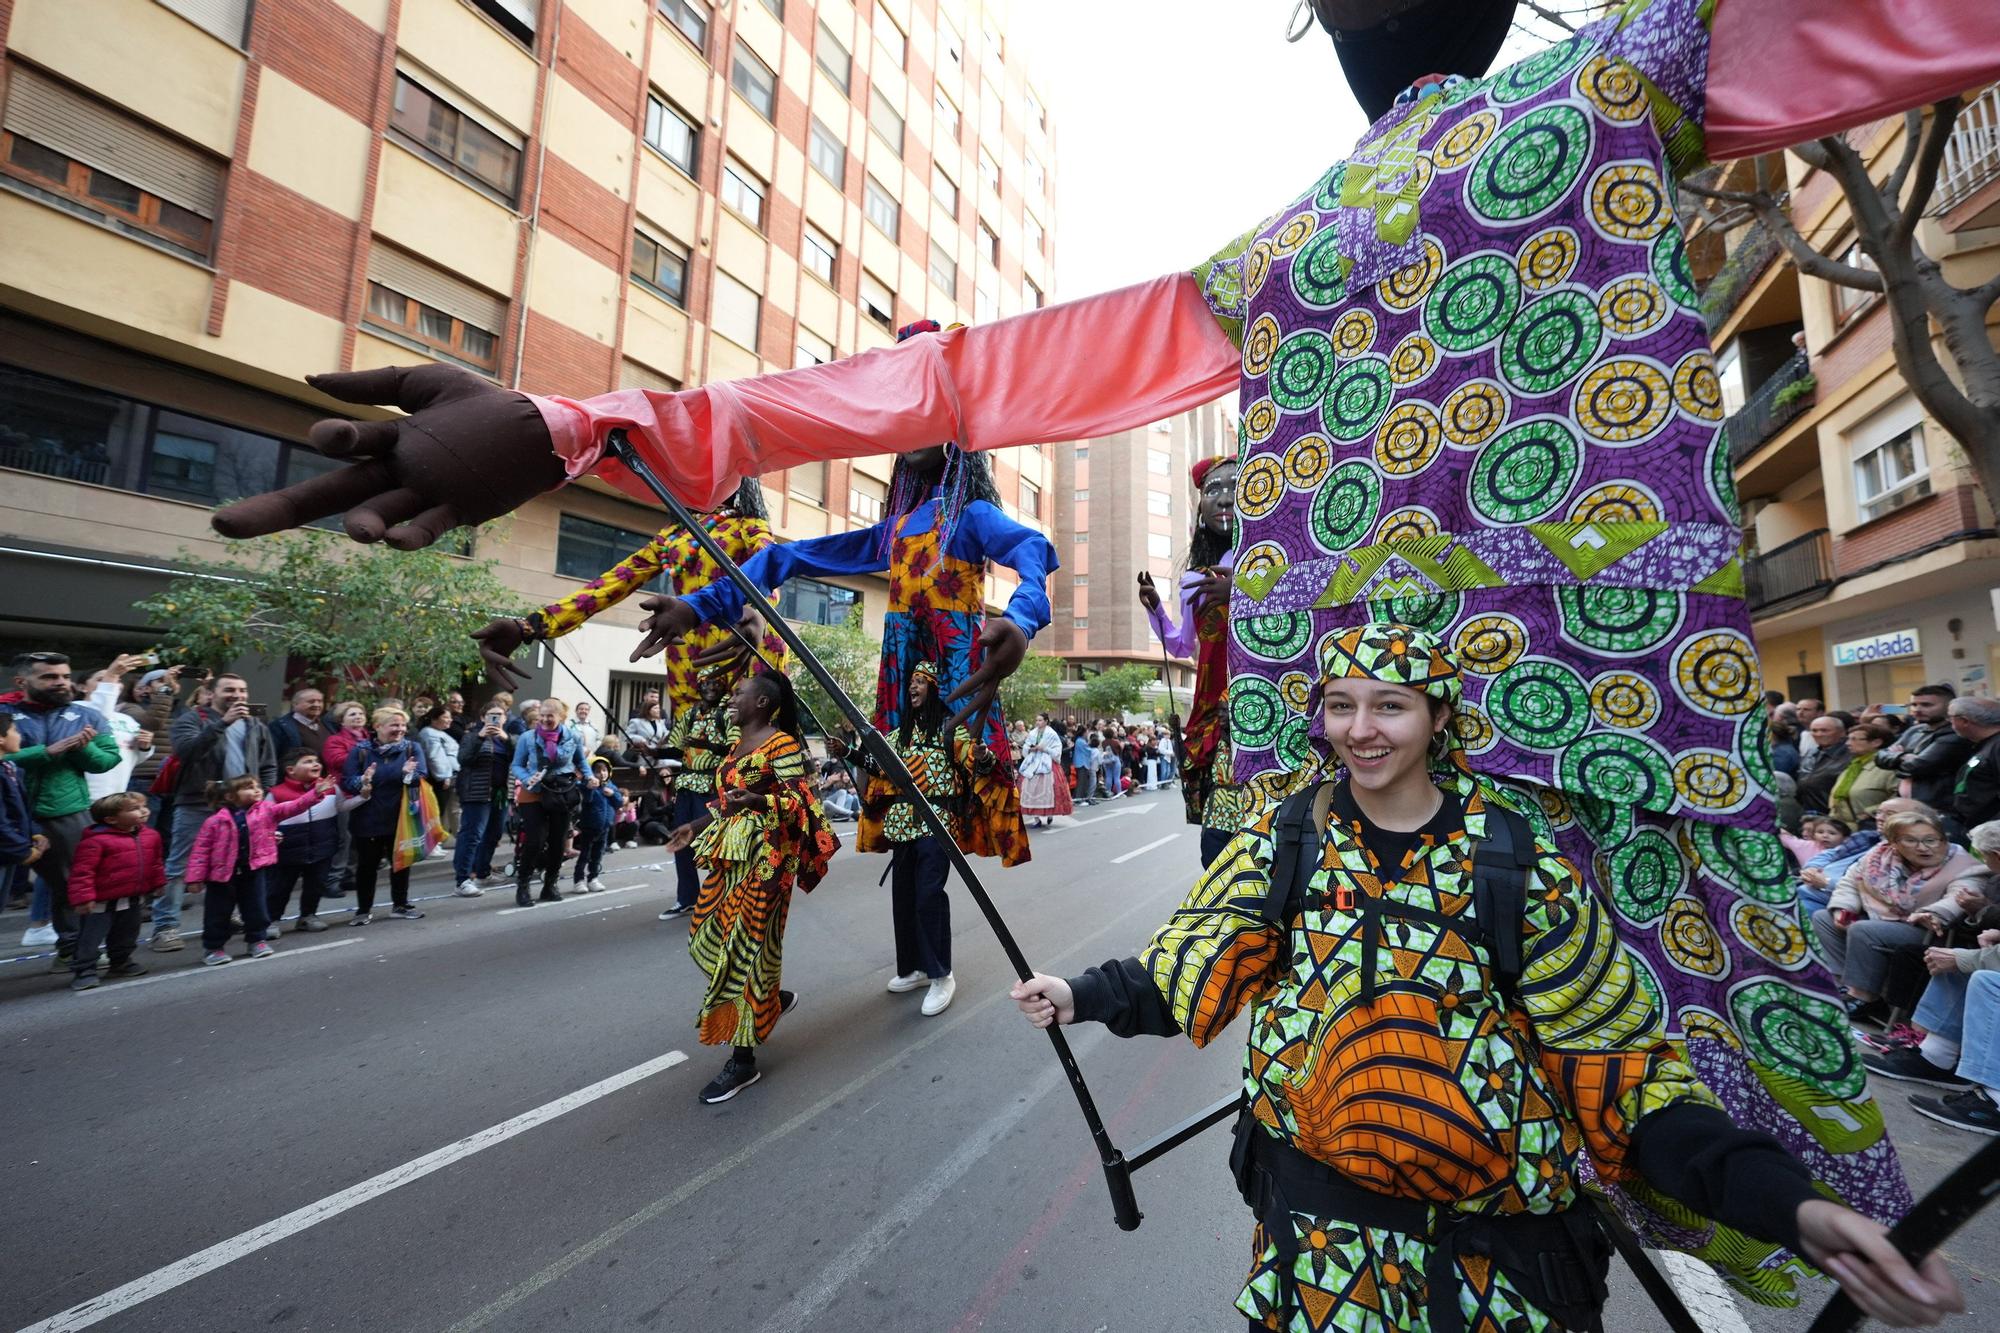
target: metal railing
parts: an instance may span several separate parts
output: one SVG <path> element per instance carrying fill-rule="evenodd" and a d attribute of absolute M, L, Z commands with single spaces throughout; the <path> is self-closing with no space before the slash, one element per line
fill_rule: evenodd
<path fill-rule="evenodd" d="M 1746 227 L 1741 239 L 1703 290 L 1701 296 L 1701 310 L 1709 333 L 1714 336 L 1776 257 L 1782 247 L 1775 233 L 1758 222 Z"/>
<path fill-rule="evenodd" d="M 60 447 L 10 443 L 0 443 L 0 468 L 16 469 L 67 480 L 103 485 L 109 481 L 111 461 L 71 453 Z"/>
<path fill-rule="evenodd" d="M 1746 600 L 1753 612 L 1816 600 L 1829 592 L 1834 581 L 1829 530 L 1821 529 L 1806 534 L 1763 554 L 1750 557 L 1745 561 Z"/>
<path fill-rule="evenodd" d="M 1743 407 L 1729 417 L 1724 425 L 1732 465 L 1739 465 L 1756 449 L 1808 409 L 1816 399 L 1816 380 L 1811 371 L 1808 354 L 1801 349 L 1762 384 Z"/>
<path fill-rule="evenodd" d="M 2000 84 L 1987 89 L 1962 109 L 1945 148 L 1930 208 L 1932 214 L 1946 211 L 1969 196 L 2000 173 Z"/>

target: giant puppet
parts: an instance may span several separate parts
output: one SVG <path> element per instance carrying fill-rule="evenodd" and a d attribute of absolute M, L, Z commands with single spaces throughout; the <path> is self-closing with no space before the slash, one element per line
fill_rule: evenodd
<path fill-rule="evenodd" d="M 1829 983 L 1801 932 L 1773 825 L 1759 717 L 1760 675 L 1742 591 L 1736 506 L 1716 381 L 1672 203 L 1672 180 L 1703 161 L 1759 154 L 2000 79 L 2000 7 L 1941 0 L 1824 4 L 1809 0 L 1637 0 L 1546 51 L 1483 78 L 1514 6 L 1506 0 L 1314 0 L 1374 121 L 1351 152 L 1261 222 L 1192 272 L 811 368 L 669 394 L 628 389 L 585 400 L 512 394 L 436 368 L 315 377 L 329 393 L 411 410 L 403 422 L 320 423 L 312 440 L 358 465 L 222 511 L 217 528 L 244 537 L 345 509 L 351 534 L 416 547 L 592 470 L 644 494 L 603 452 L 608 432 L 622 427 L 679 495 L 712 504 L 745 476 L 813 459 L 921 449 L 950 438 L 969 450 L 1114 434 L 1239 390 L 1246 431 L 1231 632 L 1231 729 L 1238 777 L 1255 782 L 1303 756 L 1313 653 L 1333 628 L 1394 615 L 1448 642 L 1467 665 L 1464 751 L 1591 879 L 1668 1013 L 1667 1031 L 1739 1124 L 1771 1130 L 1829 1186 L 1877 1216 L 1896 1213 L 1909 1199 Z M 1728 1265 L 1756 1296 L 1779 1300 L 1789 1287 L 1788 1258 L 1659 1201 L 1677 1243 Z M 1246 90 L 1245 125 L 1265 125 Z"/>

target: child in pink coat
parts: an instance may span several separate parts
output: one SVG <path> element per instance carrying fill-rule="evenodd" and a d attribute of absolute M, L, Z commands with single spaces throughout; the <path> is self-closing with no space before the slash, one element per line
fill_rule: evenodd
<path fill-rule="evenodd" d="M 288 802 L 265 802 L 263 789 L 256 776 L 244 775 L 209 784 L 207 797 L 215 812 L 201 825 L 188 859 L 184 880 L 190 893 L 207 890 L 203 916 L 204 965 L 215 966 L 231 961 L 226 949 L 232 910 L 241 916 L 252 960 L 270 957 L 275 951 L 271 943 L 263 872 L 278 860 L 278 823 L 310 809 L 333 790 L 332 779 L 323 779 L 310 791 Z"/>

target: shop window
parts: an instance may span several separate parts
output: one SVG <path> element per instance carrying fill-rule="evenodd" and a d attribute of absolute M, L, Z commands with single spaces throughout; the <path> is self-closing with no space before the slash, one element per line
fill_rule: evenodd
<path fill-rule="evenodd" d="M 791 621 L 828 626 L 847 624 L 851 610 L 861 605 L 861 595 L 855 591 L 813 579 L 796 577 L 787 580 L 778 591 L 777 608 L 780 615 Z"/>
<path fill-rule="evenodd" d="M 653 534 L 625 529 L 568 513 L 560 515 L 555 571 L 559 576 L 588 580 L 613 567 L 653 539 Z M 664 572 L 641 587 L 644 591 L 670 594 L 673 590 Z"/>

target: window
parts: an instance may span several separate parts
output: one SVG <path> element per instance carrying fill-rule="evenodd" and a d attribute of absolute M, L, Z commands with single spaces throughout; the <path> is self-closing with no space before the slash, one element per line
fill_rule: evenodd
<path fill-rule="evenodd" d="M 1087 446 L 1078 446 L 1075 450 L 1074 455 L 1074 459 L 1079 462 L 1088 461 L 1089 455 L 1089 451 Z"/>
<path fill-rule="evenodd" d="M 661 373 L 641 363 L 625 358 L 622 364 L 619 387 L 645 389 L 669 393 L 678 393 L 684 388 L 680 380 Z"/>
<path fill-rule="evenodd" d="M 635 231 L 630 273 L 632 278 L 677 306 L 685 307 L 688 257 L 685 251 L 667 242 L 656 240 L 642 232 Z"/>
<path fill-rule="evenodd" d="M 1024 89 L 1024 100 L 1027 117 L 1039 130 L 1046 131 L 1046 111 L 1038 98 L 1032 89 Z"/>
<path fill-rule="evenodd" d="M 710 20 L 710 6 L 702 0 L 656 0 L 656 9 L 664 17 L 706 56 L 706 44 Z"/>
<path fill-rule="evenodd" d="M 955 259 L 937 240 L 932 239 L 930 249 L 929 275 L 932 282 L 955 301 L 956 297 L 957 267 Z"/>
<path fill-rule="evenodd" d="M 421 149 L 427 157 L 463 179 L 493 191 L 512 205 L 518 188 L 521 149 L 402 74 L 397 77 L 390 127 L 404 142 Z"/>
<path fill-rule="evenodd" d="M 1148 512 L 1155 515 L 1170 516 L 1172 511 L 1171 497 L 1165 493 L 1157 491 L 1149 491 L 1147 496 Z"/>
<path fill-rule="evenodd" d="M 1027 252 L 1039 256 L 1045 255 L 1045 232 L 1039 221 L 1031 215 L 1024 215 L 1024 246 Z"/>
<path fill-rule="evenodd" d="M 844 190 L 846 151 L 844 144 L 816 117 L 812 117 L 809 130 L 809 157 L 814 168 L 827 179 Z"/>
<path fill-rule="evenodd" d="M 1000 254 L 999 239 L 994 229 L 982 217 L 977 224 L 977 237 L 979 252 L 982 258 L 995 265 L 999 264 Z"/>
<path fill-rule="evenodd" d="M 851 473 L 849 487 L 849 516 L 858 522 L 871 525 L 882 521 L 885 511 L 885 493 L 882 484 L 857 473 Z"/>
<path fill-rule="evenodd" d="M 784 7 L 783 0 L 760 0 L 764 8 L 775 17 L 782 20 L 784 16 Z"/>
<path fill-rule="evenodd" d="M 850 53 L 822 19 L 817 26 L 815 45 L 815 59 L 818 66 L 844 93 L 851 94 L 852 60 Z"/>
<path fill-rule="evenodd" d="M 776 79 L 772 71 L 739 40 L 735 45 L 730 80 L 732 86 L 766 121 L 775 119 Z"/>
<path fill-rule="evenodd" d="M 1157 475 L 1170 475 L 1171 471 L 1169 454 L 1163 450 L 1147 449 L 1148 472 Z"/>
<path fill-rule="evenodd" d="M 949 19 L 940 13 L 938 17 L 938 26 L 940 47 L 951 69 L 962 77 L 963 69 L 963 37 Z"/>
<path fill-rule="evenodd" d="M 1026 309 L 1039 309 L 1046 305 L 1046 298 L 1042 289 L 1031 279 L 1024 277 L 1023 282 L 1023 304 Z"/>
<path fill-rule="evenodd" d="M 869 220 L 893 240 L 899 239 L 900 215 L 900 206 L 886 188 L 879 183 L 872 174 L 866 179 L 865 200 L 865 211 Z"/>
<path fill-rule="evenodd" d="M 983 63 L 990 65 L 998 64 L 1002 60 L 1004 52 L 1003 39 L 995 18 L 990 12 L 982 12 Z"/>
<path fill-rule="evenodd" d="M 497 334 L 371 281 L 365 322 L 383 330 L 402 334 L 454 359 L 490 371 L 496 367 Z"/>
<path fill-rule="evenodd" d="M 1077 575 L 1073 577 L 1073 586 L 1088 586 L 1089 578 L 1087 575 Z"/>
<path fill-rule="evenodd" d="M 894 329 L 894 292 L 865 269 L 860 280 L 860 298 L 863 312 L 883 328 Z"/>
<path fill-rule="evenodd" d="M 990 80 L 983 73 L 981 79 L 982 116 L 981 122 L 982 132 L 997 134 L 1001 130 L 1004 119 L 1004 108 L 999 93 Z M 991 121 L 986 118 L 989 109 L 991 113 Z"/>
<path fill-rule="evenodd" d="M 824 460 L 793 465 L 787 469 L 787 485 L 791 497 L 824 508 L 828 465 Z"/>
<path fill-rule="evenodd" d="M 1074 534 L 1074 543 L 1078 545 L 1087 544 L 1088 536 L 1087 532 L 1080 531 Z"/>
<path fill-rule="evenodd" d="M 1045 196 L 1047 192 L 1046 169 L 1034 155 L 1030 154 L 1025 158 L 1029 192 L 1035 197 L 1040 198 Z"/>
<path fill-rule="evenodd" d="M 1001 188 L 1000 167 L 987 149 L 981 146 L 978 153 L 978 166 L 980 177 L 985 186 L 997 194 Z"/>
<path fill-rule="evenodd" d="M 1019 480 L 1019 510 L 1030 518 L 1039 520 L 1041 516 L 1041 491 L 1038 485 L 1024 477 Z"/>
<path fill-rule="evenodd" d="M 1172 554 L 1172 543 L 1171 538 L 1163 534 L 1148 534 L 1147 544 L 1149 557 L 1163 560 L 1170 559 Z"/>
<path fill-rule="evenodd" d="M 860 593 L 810 578 L 794 577 L 786 581 L 778 591 L 777 610 L 787 620 L 830 626 L 845 625 L 849 619 L 850 609 L 860 605 Z"/>
<path fill-rule="evenodd" d="M 933 162 L 931 181 L 931 190 L 935 199 L 955 221 L 957 215 L 959 199 L 959 188 L 937 164 Z"/>
<path fill-rule="evenodd" d="M 904 33 L 884 6 L 878 3 L 875 7 L 873 29 L 877 45 L 892 65 L 899 69 L 906 68 L 907 41 Z"/>
<path fill-rule="evenodd" d="M 694 120 L 670 105 L 657 95 L 648 95 L 644 142 L 685 173 L 692 176 L 696 173 L 699 133 Z"/>
<path fill-rule="evenodd" d="M 960 111 L 940 86 L 935 92 L 934 105 L 938 123 L 938 137 L 940 142 L 957 142 L 961 132 Z"/>
<path fill-rule="evenodd" d="M 178 182 L 167 171 L 160 174 L 157 187 L 197 207 L 189 207 L 141 187 L 102 168 L 92 166 L 11 130 L 0 135 L 0 172 L 47 192 L 61 194 L 109 225 L 142 232 L 196 258 L 206 259 L 211 247 L 213 218 L 222 175 L 221 167 L 190 153 L 185 155 L 200 164 L 196 175 Z M 16 66 L 13 77 L 18 85 L 28 77 Z M 133 162 L 134 175 L 146 170 L 139 161 Z M 78 152 L 90 152 L 88 147 L 78 143 Z"/>
<path fill-rule="evenodd" d="M 1930 494 L 1931 489 L 1920 421 L 1885 442 L 1870 448 L 1856 457 L 1854 469 L 1858 516 L 1861 523 L 1880 517 Z"/>
<path fill-rule="evenodd" d="M 751 288 L 718 268 L 715 272 L 711 308 L 711 323 L 714 330 L 747 350 L 756 351 L 762 300 Z"/>
<path fill-rule="evenodd" d="M 499 26 L 524 44 L 532 46 L 536 25 L 539 0 L 472 0 L 474 6 L 492 18 Z M 221 31 L 216 34 L 233 45 L 240 45 L 238 39 L 242 34 L 240 11 L 246 6 L 239 2 L 236 7 L 239 12 L 235 37 Z"/>
<path fill-rule="evenodd" d="M 1089 498 L 1089 491 L 1086 489 L 1080 489 L 1073 492 L 1072 499 L 1076 502 L 1087 502 Z"/>
<path fill-rule="evenodd" d="M 732 158 L 725 163 L 720 195 L 722 203 L 736 212 L 761 231 L 764 224 L 765 189 L 764 184 Z"/>
<path fill-rule="evenodd" d="M 369 294 L 363 322 L 377 329 L 416 343 L 425 350 L 483 371 L 492 371 L 497 363 L 498 332 L 504 325 L 506 304 L 502 299 L 405 252 L 376 243 L 368 258 Z"/>
<path fill-rule="evenodd" d="M 1087 630 L 1089 626 L 1089 622 L 1086 616 L 1081 618 L 1074 618 L 1072 622 L 1073 628 L 1081 630 Z"/>
<path fill-rule="evenodd" d="M 1836 325 L 1843 324 L 1876 298 L 1878 294 L 1838 284 L 1830 284 L 1833 313 Z M 1840 256 L 1841 263 L 1870 272 L 1876 271 L 1876 265 L 1859 244 L 1855 241 Z"/>
<path fill-rule="evenodd" d="M 903 118 L 890 103 L 879 85 L 873 85 L 870 91 L 869 122 L 872 129 L 888 144 L 898 157 L 903 156 L 905 123 Z"/>
<path fill-rule="evenodd" d="M 838 245 L 810 223 L 804 226 L 802 260 L 808 271 L 830 285 L 835 285 L 838 259 Z"/>
<path fill-rule="evenodd" d="M 997 295 L 987 281 L 983 279 L 975 285 L 975 321 L 982 323 L 990 322 L 998 318 L 999 313 Z"/>
<path fill-rule="evenodd" d="M 555 572 L 560 576 L 588 580 L 615 566 L 652 540 L 652 534 L 634 531 L 565 513 L 559 519 Z M 667 575 L 663 573 L 644 585 L 642 590 L 669 594 L 673 591 Z"/>
<path fill-rule="evenodd" d="M 834 350 L 831 343 L 801 326 L 796 331 L 794 368 L 826 364 L 834 359 Z"/>

